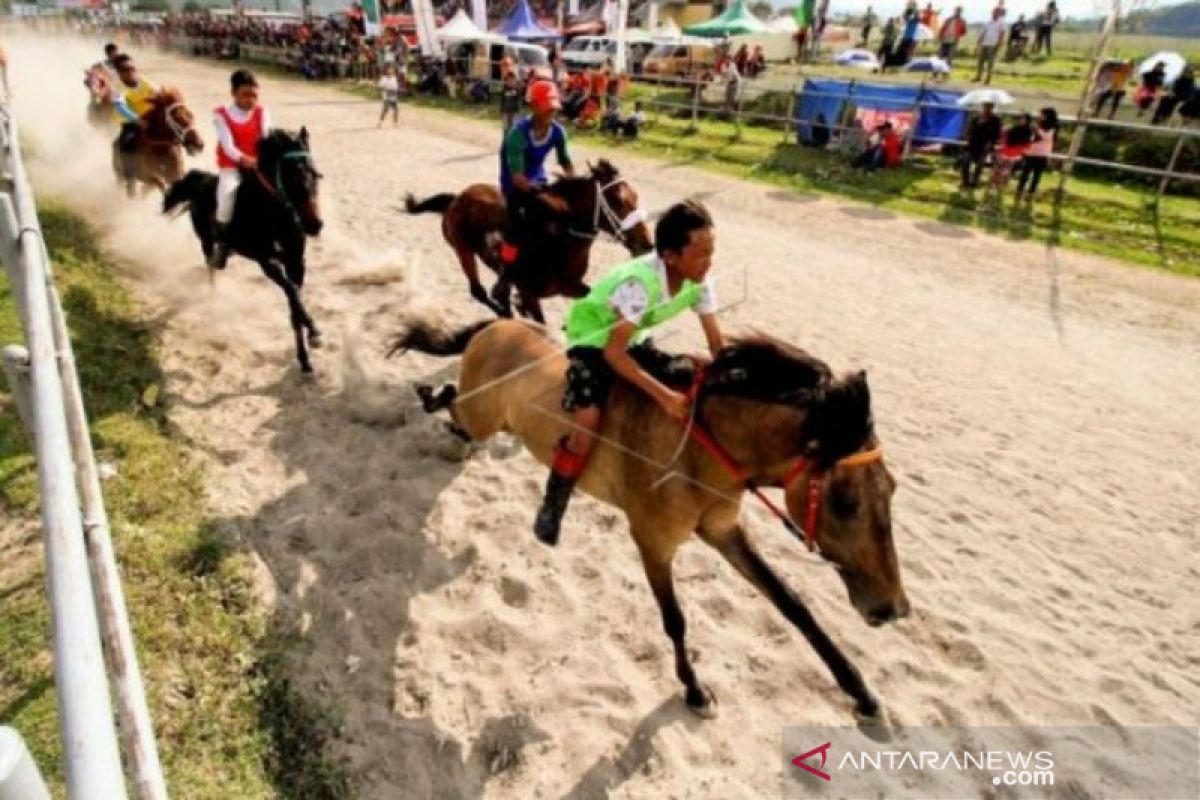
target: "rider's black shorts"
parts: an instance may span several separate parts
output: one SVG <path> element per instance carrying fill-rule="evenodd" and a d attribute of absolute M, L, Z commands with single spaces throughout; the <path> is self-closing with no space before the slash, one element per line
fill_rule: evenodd
<path fill-rule="evenodd" d="M 606 359 L 602 348 L 588 347 L 574 347 L 567 351 L 569 363 L 566 376 L 566 387 L 562 401 L 562 409 L 568 412 L 595 407 L 603 407 L 618 376 Z M 629 349 L 629 355 L 644 369 L 660 381 L 677 390 L 684 390 L 690 386 L 694 368 L 692 361 L 685 357 L 672 355 L 656 349 L 652 342 L 648 340 Z"/>

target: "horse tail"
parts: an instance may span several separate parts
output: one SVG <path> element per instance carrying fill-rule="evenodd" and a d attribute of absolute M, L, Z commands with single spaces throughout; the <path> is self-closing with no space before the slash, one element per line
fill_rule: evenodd
<path fill-rule="evenodd" d="M 444 214 L 458 196 L 451 193 L 441 193 L 418 202 L 414 196 L 410 193 L 405 196 L 405 209 L 408 214 L 413 215 L 428 213 Z"/>
<path fill-rule="evenodd" d="M 455 331 L 447 331 L 425 321 L 418 321 L 412 324 L 397 336 L 389 353 L 389 357 L 398 352 L 402 353 L 411 350 L 435 356 L 447 356 L 462 355 L 473 337 L 498 320 L 492 319 L 477 322 Z"/>
<path fill-rule="evenodd" d="M 170 213 L 178 207 L 185 207 L 197 199 L 207 183 L 210 176 L 205 172 L 198 170 L 191 170 L 182 178 L 171 185 L 164 196 L 162 213 Z"/>

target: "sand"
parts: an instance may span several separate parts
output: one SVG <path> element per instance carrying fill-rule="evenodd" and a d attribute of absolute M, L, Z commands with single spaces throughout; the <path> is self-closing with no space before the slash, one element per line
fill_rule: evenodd
<path fill-rule="evenodd" d="M 411 382 L 452 376 L 453 364 L 411 357 L 384 362 L 386 337 L 405 314 L 430 313 L 456 323 L 481 318 L 434 218 L 398 214 L 403 193 L 428 194 L 495 178 L 496 127 L 403 105 L 399 130 L 375 128 L 378 107 L 325 87 L 266 79 L 263 94 L 279 125 L 309 127 L 322 173 L 326 232 L 311 250 L 306 301 L 328 338 L 310 381 L 296 370 L 282 295 L 239 259 L 210 287 L 186 219 L 164 221 L 150 201 L 124 201 L 107 171 L 105 142 L 85 132 L 78 70 L 99 48 L 56 42 L 53 57 L 17 41 L 9 49 L 22 123 L 36 150 L 30 167 L 43 189 L 66 195 L 100 225 L 160 332 L 170 416 L 208 466 L 211 512 L 231 538 L 260 559 L 265 599 L 297 635 L 296 680 L 344 715 L 345 739 L 337 743 L 368 798 L 427 797 L 776 797 L 779 791 L 781 727 L 792 724 L 851 724 L 849 704 L 804 641 L 716 556 L 697 543 L 679 558 L 677 583 L 700 676 L 719 696 L 720 717 L 704 722 L 685 710 L 658 615 L 621 515 L 588 499 L 572 505 L 557 550 L 538 545 L 529 529 L 545 471 L 511 443 L 497 442 L 467 457 L 414 405 Z M 764 329 L 810 349 L 839 370 L 868 369 L 878 425 L 899 488 L 893 506 L 895 536 L 914 614 L 895 626 L 869 630 L 849 605 L 838 577 L 755 509 L 746 512 L 752 536 L 863 672 L 896 724 L 1196 724 L 1200 693 L 1200 610 L 1195 535 L 1200 502 L 1200 282 L 840 201 L 796 196 L 684 166 L 579 147 L 580 156 L 611 155 L 652 209 L 691 194 L 704 198 L 717 219 L 717 271 L 726 330 Z M 228 67 L 139 52 L 147 76 L 183 87 L 194 109 L 210 109 L 224 97 Z M 685 350 L 701 346 L 698 327 L 685 319 L 673 326 L 666 345 Z M 596 249 L 594 264 L 616 263 L 622 252 L 607 242 Z"/>

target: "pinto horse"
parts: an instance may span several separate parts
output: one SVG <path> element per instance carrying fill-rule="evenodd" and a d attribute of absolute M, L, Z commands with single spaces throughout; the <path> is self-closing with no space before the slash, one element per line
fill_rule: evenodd
<path fill-rule="evenodd" d="M 835 378 L 823 361 L 767 336 L 738 341 L 723 350 L 695 382 L 690 360 L 680 380 L 662 376 L 677 388 L 693 386 L 693 436 L 636 387 L 619 381 L 611 393 L 595 449 L 578 487 L 625 512 L 674 652 L 676 669 L 689 707 L 704 716 L 713 711 L 713 694 L 696 678 L 685 644 L 685 620 L 673 587 L 672 564 L 678 548 L 694 534 L 716 550 L 806 637 L 865 719 L 881 720 L 880 706 L 858 672 L 816 622 L 804 604 L 760 556 L 738 519 L 743 490 L 757 486 L 782 486 L 790 519 L 805 521 L 808 547 L 836 565 L 854 607 L 869 625 L 878 626 L 909 613 L 893 542 L 890 507 L 895 485 L 874 432 L 865 372 Z M 459 386 L 417 388 L 428 412 L 448 407 L 461 435 L 480 442 L 503 430 L 518 436 L 540 462 L 550 465 L 556 443 L 570 431 L 570 419 L 558 407 L 565 383 L 566 358 L 542 327 L 519 321 L 495 320 L 450 333 L 419 322 L 402 331 L 394 348 L 436 355 L 463 355 Z M 714 457 L 714 447 L 723 447 L 721 459 Z"/>
<path fill-rule="evenodd" d="M 245 172 L 237 193 L 234 215 L 226 230 L 230 250 L 258 263 L 264 275 L 279 286 L 286 296 L 300 367 L 304 373 L 313 372 L 307 347 L 320 348 L 321 334 L 305 308 L 300 295 L 306 272 L 305 258 L 306 236 L 318 236 L 323 226 L 318 204 L 319 174 L 310 151 L 307 130 L 303 129 L 297 134 L 276 130 L 259 142 L 258 168 Z M 163 205 L 164 214 L 187 208 L 206 261 L 211 253 L 215 236 L 217 175 L 194 169 L 168 188 Z"/>
<path fill-rule="evenodd" d="M 539 322 L 545 322 L 539 299 L 552 296 L 581 297 L 589 291 L 583 280 L 588 268 L 591 246 L 600 233 L 611 235 L 636 257 L 653 248 L 644 212 L 638 210 L 638 195 L 608 160 L 601 160 L 595 165 L 589 165 L 589 177 L 561 178 L 528 201 L 525 237 L 517 262 L 507 270 L 499 259 L 497 244 L 506 219 L 505 201 L 499 191 L 489 184 L 474 184 L 458 195 L 444 193 L 419 201 L 410 194 L 405 199 L 408 214 L 441 213 L 443 237 L 458 257 L 472 297 L 502 316 L 511 316 L 511 288 L 516 287 L 521 312 Z M 480 281 L 477 258 L 500 276 L 489 295 Z"/>
<path fill-rule="evenodd" d="M 151 109 L 143 116 L 141 130 L 130 151 L 126 152 L 121 149 L 119 139 L 113 141 L 113 167 L 118 180 L 125 185 L 128 196 L 133 197 L 136 183 L 165 192 L 169 186 L 184 176 L 183 149 L 191 156 L 202 152 L 204 144 L 195 127 L 195 117 L 185 104 L 181 92 L 172 88 L 164 88 L 153 99 Z"/>

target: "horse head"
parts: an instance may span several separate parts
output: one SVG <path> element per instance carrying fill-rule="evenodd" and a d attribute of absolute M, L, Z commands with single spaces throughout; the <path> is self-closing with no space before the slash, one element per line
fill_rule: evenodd
<path fill-rule="evenodd" d="M 306 128 L 302 128 L 298 134 L 276 129 L 260 142 L 258 169 L 283 204 L 294 213 L 303 232 L 310 236 L 318 236 L 324 226 L 320 214 L 318 198 L 320 175 L 309 147 L 309 136 Z"/>
<path fill-rule="evenodd" d="M 597 228 L 607 232 L 619 240 L 633 256 L 641 255 L 650 251 L 653 246 L 645 212 L 639 209 L 639 199 L 637 193 L 619 173 L 616 167 L 604 158 L 595 164 L 588 163 L 590 175 L 596 186 L 596 210 L 594 216 Z"/>
<path fill-rule="evenodd" d="M 885 465 L 873 428 L 870 394 L 865 372 L 834 378 L 827 365 L 802 350 L 765 336 L 739 341 L 725 350 L 706 372 L 705 394 L 726 394 L 792 407 L 801 413 L 797 440 L 786 444 L 784 488 L 786 506 L 792 521 L 803 527 L 810 546 L 837 567 L 853 606 L 870 625 L 879 625 L 907 615 L 910 607 L 903 586 L 892 533 L 891 500 L 897 484 Z"/>
<path fill-rule="evenodd" d="M 164 88 L 158 92 L 152 100 L 151 110 L 147 113 L 148 132 L 151 137 L 168 141 L 183 146 L 189 155 L 197 155 L 204 149 L 204 143 L 195 127 L 195 116 L 186 105 L 181 91 L 174 88 Z"/>

